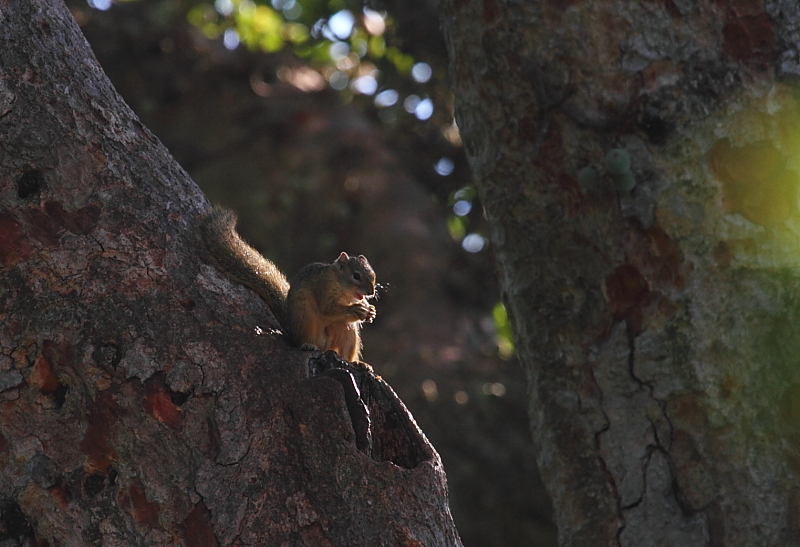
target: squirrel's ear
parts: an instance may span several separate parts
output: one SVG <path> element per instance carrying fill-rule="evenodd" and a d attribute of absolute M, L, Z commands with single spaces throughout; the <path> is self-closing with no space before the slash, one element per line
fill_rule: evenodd
<path fill-rule="evenodd" d="M 344 263 L 348 261 L 349 260 L 349 256 L 344 252 L 342 252 L 339 256 L 337 260 L 337 262 Z"/>

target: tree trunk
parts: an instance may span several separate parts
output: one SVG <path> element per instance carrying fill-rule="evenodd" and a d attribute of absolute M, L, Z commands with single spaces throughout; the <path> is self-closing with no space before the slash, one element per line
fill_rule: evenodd
<path fill-rule="evenodd" d="M 113 91 L 61 0 L 8 2 L 0 8 L 0 541 L 15 545 L 460 545 L 447 505 L 445 477 L 438 456 L 390 388 L 378 378 L 334 358 L 291 349 L 271 328 L 275 326 L 261 300 L 204 263 L 194 234 L 199 216 L 209 206 L 200 191 Z"/>
<path fill-rule="evenodd" d="M 451 60 L 457 119 L 490 223 L 505 301 L 514 325 L 518 351 L 528 371 L 531 421 L 541 474 L 552 495 L 561 545 L 695 546 L 797 545 L 800 540 L 800 341 L 799 213 L 798 209 L 800 101 L 788 81 L 800 74 L 800 9 L 791 1 L 554 2 L 443 0 L 442 19 Z"/>

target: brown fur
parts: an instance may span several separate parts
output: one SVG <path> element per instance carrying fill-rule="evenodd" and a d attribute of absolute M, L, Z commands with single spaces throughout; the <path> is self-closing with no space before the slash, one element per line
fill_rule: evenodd
<path fill-rule="evenodd" d="M 236 217 L 232 213 L 216 207 L 201 222 L 201 234 L 207 248 L 217 264 L 235 280 L 253 289 L 266 301 L 293 342 L 300 347 L 312 347 L 321 351 L 333 350 L 343 358 L 354 362 L 360 360 L 362 347 L 360 329 L 364 321 L 370 322 L 375 316 L 375 308 L 366 301 L 375 293 L 375 274 L 365 256 L 351 257 L 343 252 L 332 264 L 314 263 L 303 267 L 289 284 L 278 268 L 240 238 L 235 230 Z"/>

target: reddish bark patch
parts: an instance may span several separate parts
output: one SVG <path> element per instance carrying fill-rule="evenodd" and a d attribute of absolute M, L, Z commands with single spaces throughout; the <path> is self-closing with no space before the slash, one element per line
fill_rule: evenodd
<path fill-rule="evenodd" d="M 98 204 L 90 204 L 74 212 L 67 212 L 60 202 L 50 201 L 44 203 L 40 209 L 31 209 L 26 212 L 31 226 L 31 237 L 46 247 L 57 247 L 62 233 L 65 229 L 74 234 L 87 234 L 95 227 L 102 211 Z"/>
<path fill-rule="evenodd" d="M 49 201 L 44 203 L 43 209 L 46 215 L 59 229 L 64 228 L 75 234 L 88 234 L 96 225 L 101 213 L 101 209 L 99 205 L 95 204 L 88 205 L 71 213 L 65 210 L 60 202 Z"/>
<path fill-rule="evenodd" d="M 323 528 L 319 522 L 315 522 L 300 529 L 300 535 L 305 545 L 309 547 L 336 547 L 325 535 Z"/>
<path fill-rule="evenodd" d="M 499 4 L 498 0 L 482 0 L 483 8 L 483 22 L 487 24 L 493 22 L 498 19 L 501 13 L 501 8 Z"/>
<path fill-rule="evenodd" d="M 145 383 L 145 393 L 142 402 L 143 409 L 150 415 L 158 421 L 173 429 L 178 430 L 182 429 L 183 413 L 175 404 L 172 400 L 172 394 L 164 384 L 164 373 L 157 373 Z"/>
<path fill-rule="evenodd" d="M 12 266 L 23 260 L 27 259 L 32 253 L 32 249 L 20 230 L 20 225 L 11 217 L 4 214 L 0 214 L 0 262 L 4 266 Z"/>
<path fill-rule="evenodd" d="M 62 405 L 68 388 L 59 381 L 57 374 L 58 369 L 70 368 L 74 366 L 74 351 L 72 345 L 68 343 L 57 343 L 46 339 L 42 344 L 42 349 L 35 359 L 31 373 L 28 379 L 29 384 L 44 394 L 56 396 L 58 406 Z"/>
<path fill-rule="evenodd" d="M 144 490 L 144 486 L 139 478 L 135 478 L 130 481 L 128 488 L 120 490 L 117 496 L 117 500 L 120 507 L 129 512 L 136 522 L 149 528 L 160 528 L 159 521 L 160 507 L 157 503 L 148 501 Z"/>
<path fill-rule="evenodd" d="M 210 519 L 211 515 L 204 503 L 201 500 L 192 510 L 187 517 L 179 526 L 187 547 L 218 547 L 218 542 L 214 534 Z"/>
<path fill-rule="evenodd" d="M 737 377 L 730 374 L 725 374 L 722 379 L 720 387 L 720 392 L 723 398 L 728 399 L 739 391 L 741 387 L 741 385 Z"/>
<path fill-rule="evenodd" d="M 60 483 L 48 488 L 48 491 L 58 503 L 61 507 L 65 509 L 69 503 L 71 498 L 71 494 L 68 486 L 64 483 Z"/>
<path fill-rule="evenodd" d="M 31 229 L 30 237 L 45 247 L 54 248 L 59 245 L 60 235 L 64 228 L 64 210 L 60 203 L 54 202 L 46 202 L 41 209 L 31 209 L 27 211 L 27 214 Z"/>
<path fill-rule="evenodd" d="M 764 12 L 763 0 L 714 0 L 714 3 L 726 9 L 730 13 L 739 16 L 752 15 Z"/>
<path fill-rule="evenodd" d="M 650 293 L 649 285 L 646 280 L 636 268 L 629 264 L 624 264 L 612 271 L 605 279 L 605 292 L 615 320 L 624 319 L 628 320 L 635 331 L 639 330 L 642 320 L 641 308 L 647 303 Z"/>
<path fill-rule="evenodd" d="M 43 351 L 37 357 L 27 382 L 42 393 L 49 395 L 55 393 L 59 386 L 58 379 L 54 373 L 52 363 Z"/>
<path fill-rule="evenodd" d="M 67 214 L 60 202 L 48 201 L 43 204 L 44 211 L 47 216 L 60 226 L 64 227 Z"/>
<path fill-rule="evenodd" d="M 705 430 L 707 425 L 707 419 L 705 411 L 693 395 L 686 394 L 684 395 L 675 395 L 669 398 L 668 403 L 668 411 L 671 419 L 675 426 L 705 434 Z"/>
<path fill-rule="evenodd" d="M 767 13 L 761 13 L 757 15 L 749 15 L 736 18 L 726 23 L 723 28 L 723 51 L 730 56 L 739 61 L 761 60 L 766 61 L 770 60 L 775 56 L 776 40 L 772 21 Z"/>
<path fill-rule="evenodd" d="M 76 211 L 65 218 L 65 227 L 71 232 L 75 234 L 85 235 L 91 232 L 97 224 L 99 218 L 101 213 L 101 208 L 96 204 L 91 204 Z"/>
<path fill-rule="evenodd" d="M 117 456 L 112 444 L 112 433 L 113 427 L 119 417 L 120 409 L 110 391 L 105 391 L 100 394 L 98 398 L 93 401 L 92 407 L 89 417 L 86 431 L 80 445 L 80 450 L 87 455 L 86 467 L 91 471 L 96 470 L 104 473 L 108 471 L 112 461 L 116 460 Z"/>
<path fill-rule="evenodd" d="M 652 271 L 652 279 L 660 283 L 672 285 L 680 288 L 682 285 L 682 279 L 679 272 L 683 259 L 680 249 L 661 227 L 655 226 L 646 231 L 646 236 L 649 248 L 647 264 L 648 268 Z"/>
<path fill-rule="evenodd" d="M 423 547 L 423 543 L 416 539 L 410 529 L 406 527 L 403 527 L 400 532 L 401 536 L 395 538 L 398 545 L 404 547 Z"/>

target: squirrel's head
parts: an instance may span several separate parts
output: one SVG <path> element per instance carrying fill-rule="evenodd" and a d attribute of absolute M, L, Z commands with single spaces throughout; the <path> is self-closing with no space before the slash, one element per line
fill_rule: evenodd
<path fill-rule="evenodd" d="M 376 277 L 374 271 L 366 258 L 362 255 L 355 257 L 350 257 L 347 253 L 342 252 L 337 259 L 335 264 L 348 284 L 352 286 L 360 297 L 364 297 L 371 298 L 375 293 Z"/>

